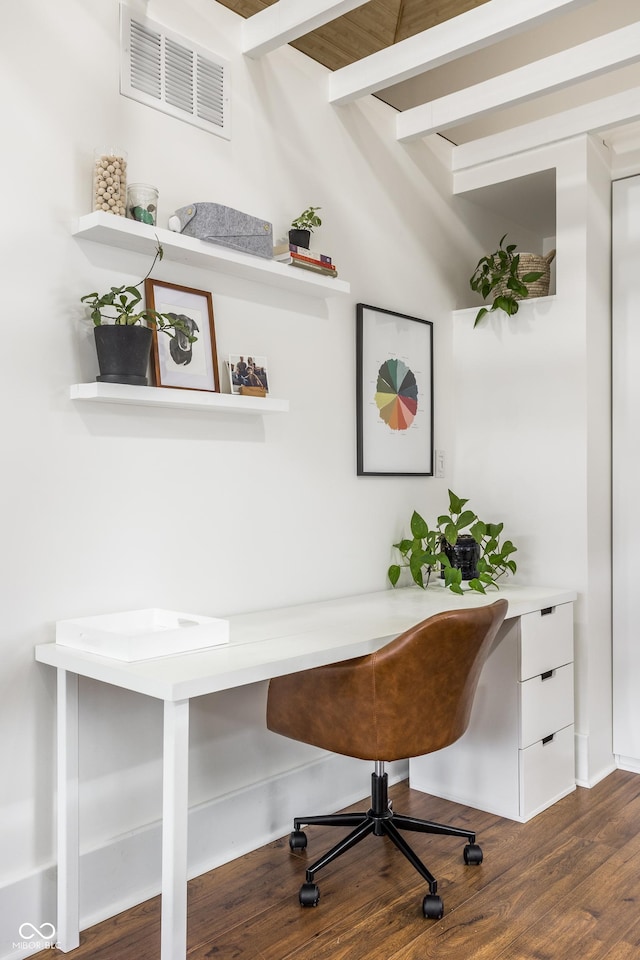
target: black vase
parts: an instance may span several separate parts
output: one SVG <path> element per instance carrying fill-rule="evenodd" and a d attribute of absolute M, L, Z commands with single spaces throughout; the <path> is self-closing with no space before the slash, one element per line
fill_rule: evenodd
<path fill-rule="evenodd" d="M 147 374 L 152 338 L 152 329 L 138 325 L 127 325 L 113 324 L 94 326 L 94 332 L 100 375 L 96 377 L 96 381 L 140 385 L 148 385 Z"/>
<path fill-rule="evenodd" d="M 462 581 L 467 581 L 476 578 L 478 574 L 477 564 L 480 557 L 480 546 L 470 534 L 461 534 L 454 545 L 443 539 L 442 549 L 452 566 L 461 570 Z"/>
<path fill-rule="evenodd" d="M 291 229 L 289 231 L 289 243 L 309 250 L 310 244 L 311 233 L 309 230 Z"/>

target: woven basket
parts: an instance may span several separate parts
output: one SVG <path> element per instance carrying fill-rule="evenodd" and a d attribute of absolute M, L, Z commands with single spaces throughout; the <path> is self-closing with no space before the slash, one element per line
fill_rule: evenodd
<path fill-rule="evenodd" d="M 542 276 L 536 281 L 528 285 L 528 298 L 548 296 L 550 281 L 550 267 L 556 253 L 555 248 L 545 256 L 528 253 L 520 253 L 517 275 L 520 280 L 527 273 L 542 272 Z M 523 299 L 508 289 L 505 282 L 497 286 L 491 294 L 492 297 L 508 293 L 518 300 Z"/>

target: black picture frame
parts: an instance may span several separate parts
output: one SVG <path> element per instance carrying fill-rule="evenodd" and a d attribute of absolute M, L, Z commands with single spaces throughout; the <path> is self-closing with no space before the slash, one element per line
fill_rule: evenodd
<path fill-rule="evenodd" d="M 431 321 L 359 302 L 356 306 L 356 370 L 357 476 L 433 476 L 434 452 L 433 325 Z"/>

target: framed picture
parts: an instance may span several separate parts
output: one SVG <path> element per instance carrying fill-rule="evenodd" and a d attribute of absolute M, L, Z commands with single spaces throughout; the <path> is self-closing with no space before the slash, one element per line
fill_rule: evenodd
<path fill-rule="evenodd" d="M 216 347 L 212 298 L 209 292 L 147 278 L 145 284 L 146 307 L 163 314 L 174 315 L 182 320 L 198 339 L 191 343 L 179 330 L 173 338 L 153 328 L 152 354 L 155 373 L 155 382 L 157 386 L 216 392 L 220 392 Z"/>
<path fill-rule="evenodd" d="M 263 356 L 244 354 L 230 354 L 227 363 L 232 394 L 240 394 L 243 388 L 255 388 L 263 390 L 266 396 L 269 392 L 269 382 L 267 370 L 267 359 Z"/>
<path fill-rule="evenodd" d="M 357 451 L 357 475 L 433 475 L 433 326 L 431 322 L 359 302 L 356 309 Z"/>

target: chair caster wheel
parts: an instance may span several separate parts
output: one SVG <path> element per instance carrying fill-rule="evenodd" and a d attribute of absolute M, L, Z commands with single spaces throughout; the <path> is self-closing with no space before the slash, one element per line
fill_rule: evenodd
<path fill-rule="evenodd" d="M 318 886 L 314 883 L 309 883 L 307 882 L 302 885 L 299 892 L 299 901 L 301 906 L 306 907 L 317 906 L 320 898 L 320 892 Z"/>
<path fill-rule="evenodd" d="M 292 851 L 305 849 L 307 845 L 307 837 L 303 830 L 293 830 L 289 837 L 289 846 Z"/>
<path fill-rule="evenodd" d="M 439 896 L 429 894 L 424 897 L 422 906 L 423 912 L 425 918 L 439 920 L 443 917 L 444 911 L 443 901 Z"/>
<path fill-rule="evenodd" d="M 469 865 L 480 865 L 483 861 L 483 853 L 481 847 L 474 843 L 466 845 L 463 852 L 464 862 Z"/>

